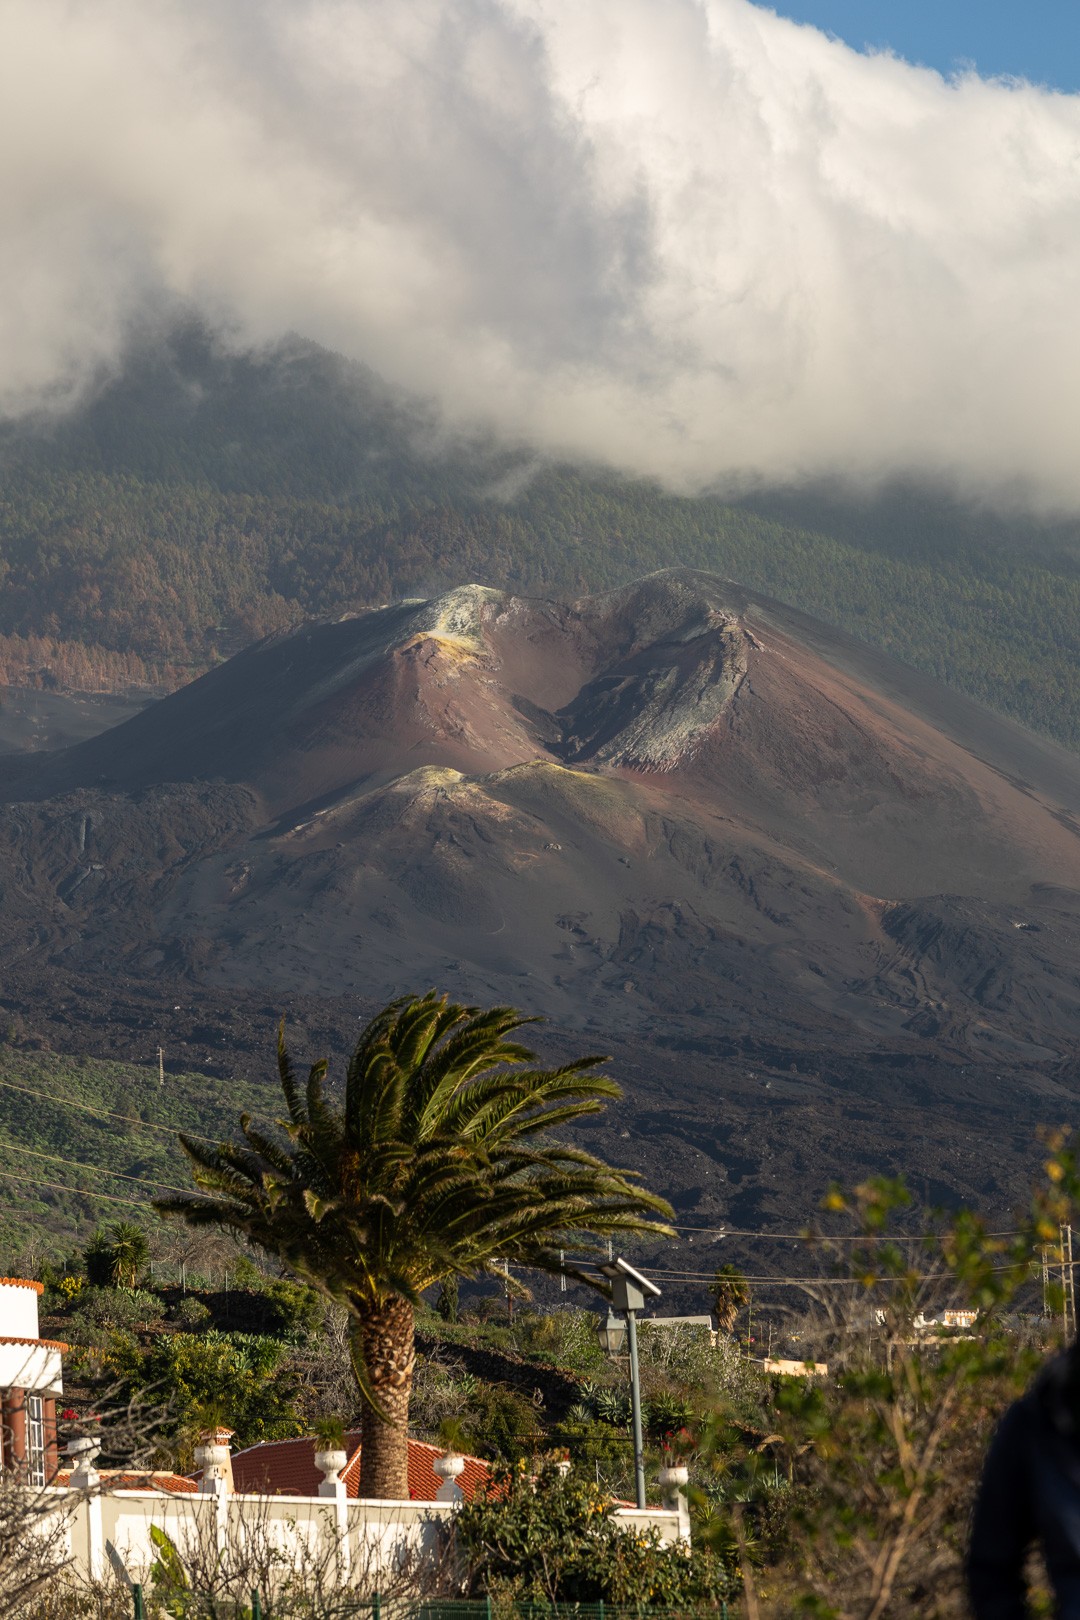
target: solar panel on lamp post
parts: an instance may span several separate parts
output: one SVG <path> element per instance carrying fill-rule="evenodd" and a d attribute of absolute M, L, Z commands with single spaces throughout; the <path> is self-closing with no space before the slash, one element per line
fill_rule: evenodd
<path fill-rule="evenodd" d="M 599 1342 L 610 1356 L 619 1356 L 624 1342 L 629 1343 L 636 1505 L 641 1511 L 646 1507 L 643 1440 L 636 1319 L 636 1313 L 644 1309 L 646 1297 L 659 1298 L 661 1290 L 620 1256 L 596 1268 L 610 1282 L 611 1304 L 606 1321 L 598 1329 Z M 625 1319 L 625 1327 L 619 1322 L 617 1312 Z"/>

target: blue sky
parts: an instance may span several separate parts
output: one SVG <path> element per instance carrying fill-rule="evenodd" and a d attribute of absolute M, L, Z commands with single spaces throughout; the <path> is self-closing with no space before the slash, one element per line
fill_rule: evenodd
<path fill-rule="evenodd" d="M 835 34 L 857 49 L 889 47 L 902 57 L 948 73 L 969 62 L 984 76 L 1017 75 L 1068 92 L 1080 90 L 1080 0 L 772 0 L 769 9 Z"/>

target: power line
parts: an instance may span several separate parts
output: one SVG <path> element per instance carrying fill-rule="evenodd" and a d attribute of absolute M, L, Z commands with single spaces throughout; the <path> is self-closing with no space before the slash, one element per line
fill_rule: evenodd
<path fill-rule="evenodd" d="M 86 1113 L 130 1125 L 137 1129 L 163 1133 L 175 1138 L 180 1131 L 200 1141 L 216 1144 L 221 1140 L 220 1136 L 210 1136 L 186 1127 L 164 1125 L 127 1115 L 0 1079 L 0 1088 L 48 1102 L 61 1109 L 74 1108 Z M 830 1243 L 860 1243 L 874 1241 L 863 1234 L 826 1236 L 806 1232 L 767 1232 L 759 1230 L 732 1228 L 721 1222 L 714 1226 L 671 1222 L 677 1231 L 706 1233 L 720 1239 L 730 1237 L 762 1241 L 805 1241 L 814 1240 Z M 923 1236 L 897 1234 L 883 1240 L 890 1243 L 924 1243 Z M 56 1158 L 55 1162 L 68 1164 L 83 1169 L 97 1169 L 82 1162 Z M 190 1192 L 191 1188 L 173 1188 L 168 1184 L 142 1181 L 144 1185 L 157 1186 L 175 1191 Z M 1019 1235 L 1015 1230 L 987 1233 L 988 1237 L 1009 1237 Z M 134 1181 L 143 1179 L 109 1171 L 103 1172 Z M 34 1152 L 9 1143 L 18 1152 Z M 34 1156 L 45 1158 L 51 1157 L 40 1153 Z"/>
<path fill-rule="evenodd" d="M 115 1171 L 105 1167 L 42 1152 L 23 1147 L 18 1144 L 9 1142 L 0 1142 L 0 1149 L 9 1148 L 21 1155 L 32 1156 L 93 1173 L 111 1176 L 148 1187 L 183 1193 L 193 1193 L 194 1189 L 175 1185 Z"/>
<path fill-rule="evenodd" d="M 863 1234 L 828 1235 L 805 1230 L 798 1232 L 770 1232 L 731 1228 L 721 1222 L 714 1226 L 701 1226 L 675 1222 L 668 1222 L 679 1231 L 705 1232 L 718 1238 L 733 1237 L 755 1239 L 762 1241 L 789 1240 L 860 1243 L 874 1241 L 893 1243 L 923 1243 L 927 1239 L 922 1235 L 895 1234 L 879 1239 Z M 1007 1237 L 1019 1235 L 1016 1230 L 986 1233 L 987 1237 Z"/>
<path fill-rule="evenodd" d="M 748 1283 L 784 1286 L 858 1286 L 861 1279 L 849 1277 L 788 1277 L 746 1275 L 743 1280 Z M 649 1267 L 650 1275 L 666 1278 L 675 1282 L 699 1282 L 715 1285 L 715 1274 L 711 1272 L 686 1272 L 669 1269 Z M 902 1281 L 934 1281 L 955 1279 L 963 1274 L 950 1272 L 937 1272 L 903 1277 Z M 990 1267 L 991 1271 L 1006 1271 L 1013 1269 L 1008 1265 Z M 873 1279 L 876 1283 L 896 1280 L 884 1275 Z"/>
<path fill-rule="evenodd" d="M 0 1168 L 0 1179 L 61 1191 L 73 1196 L 94 1200 L 114 1202 L 146 1211 L 146 1201 L 129 1199 L 22 1175 Z M 781 1287 L 856 1286 L 859 1280 L 848 1277 L 830 1278 L 817 1276 L 797 1278 L 749 1275 L 743 1279 L 753 1285 Z M 707 1272 L 684 1272 L 652 1267 L 650 1272 L 673 1281 L 709 1284 L 715 1281 L 714 1273 Z M 941 1272 L 913 1276 L 905 1281 L 935 1281 L 954 1280 L 962 1274 L 949 1272 Z M 92 1169 L 97 1167 L 81 1165 L 79 1161 L 58 1160 L 74 1167 Z M 990 1268 L 995 1271 L 1010 1270 L 1008 1265 Z M 117 1175 L 121 1173 L 104 1170 L 99 1173 Z M 883 1277 L 874 1280 L 888 1283 L 891 1279 Z M 142 1182 L 149 1186 L 166 1184 Z M 123 1177 L 137 1182 L 141 1178 Z M 187 1192 L 191 1189 L 172 1189 Z"/>
<path fill-rule="evenodd" d="M 0 1179 L 28 1183 L 37 1186 L 65 1192 L 75 1196 L 124 1204 L 146 1211 L 146 1200 L 139 1201 L 77 1188 L 41 1180 L 35 1177 L 21 1176 L 5 1170 L 0 1170 Z"/>
<path fill-rule="evenodd" d="M 161 1125 L 132 1116 L 128 1116 L 80 1102 L 74 1099 L 57 1097 L 56 1095 L 17 1085 L 8 1081 L 0 1080 L 0 1087 L 49 1102 L 60 1108 L 70 1107 L 79 1109 L 85 1112 L 133 1125 L 141 1129 L 162 1132 L 175 1137 L 181 1129 L 187 1134 L 200 1140 L 217 1144 L 220 1139 L 183 1127 Z"/>

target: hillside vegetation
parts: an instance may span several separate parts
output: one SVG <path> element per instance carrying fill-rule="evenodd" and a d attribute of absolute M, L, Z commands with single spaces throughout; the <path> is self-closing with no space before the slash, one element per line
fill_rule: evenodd
<path fill-rule="evenodd" d="M 3 1192 L 0 1246 L 12 1259 L 65 1255 L 72 1241 L 89 1233 L 100 1220 L 137 1219 L 156 1223 L 149 1202 L 162 1187 L 188 1188 L 191 1181 L 175 1133 L 182 1129 L 212 1135 L 233 1129 L 239 1109 L 258 1106 L 258 1088 L 232 1079 L 227 1091 L 204 1075 L 168 1072 L 161 1086 L 157 1069 L 21 1049 L 0 1043 L 0 1188 Z"/>
<path fill-rule="evenodd" d="M 1011 524 L 902 494 L 862 508 L 791 498 L 765 509 L 667 495 L 652 485 L 558 467 L 535 468 L 486 444 L 441 444 L 425 411 L 394 398 L 371 376 L 299 341 L 260 361 L 224 358 L 200 333 L 187 331 L 151 359 L 139 361 L 78 414 L 50 427 L 10 427 L 0 443 L 0 684 L 63 684 L 77 689 L 172 688 L 252 640 L 309 616 L 333 616 L 402 595 L 430 594 L 469 579 L 537 594 L 604 588 L 676 562 L 714 570 L 797 605 L 1073 746 L 1080 742 L 1080 693 L 1074 675 L 1080 644 L 1080 557 L 1072 530 Z"/>

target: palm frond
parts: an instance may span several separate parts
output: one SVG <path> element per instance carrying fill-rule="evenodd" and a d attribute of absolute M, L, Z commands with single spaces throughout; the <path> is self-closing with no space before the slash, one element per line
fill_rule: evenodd
<path fill-rule="evenodd" d="M 619 1169 L 553 1134 L 599 1112 L 621 1094 L 616 1081 L 596 1071 L 605 1059 L 593 1055 L 547 1070 L 516 1036 L 528 1020 L 510 1006 L 481 1010 L 430 992 L 389 1003 L 362 1031 L 346 1068 L 343 1106 L 327 1090 L 325 1063 L 314 1064 L 301 1088 L 279 1027 L 278 1064 L 286 1110 L 278 1134 L 241 1119 L 241 1140 L 212 1144 L 181 1138 L 200 1197 L 162 1199 L 154 1206 L 193 1225 L 226 1225 L 281 1258 L 292 1270 L 347 1305 L 359 1324 L 395 1299 L 417 1306 L 424 1288 L 446 1275 L 483 1276 L 501 1259 L 547 1272 L 561 1269 L 560 1250 L 600 1255 L 608 1237 L 659 1239 L 671 1235 L 669 1204 L 643 1187 L 635 1172 Z M 377 1406 L 378 1392 L 358 1350 L 357 1376 L 365 1402 Z"/>
<path fill-rule="evenodd" d="M 285 1041 L 285 1019 L 283 1016 L 278 1026 L 277 1039 L 277 1062 L 279 1077 L 291 1119 L 296 1122 L 303 1118 L 303 1104 Z"/>

